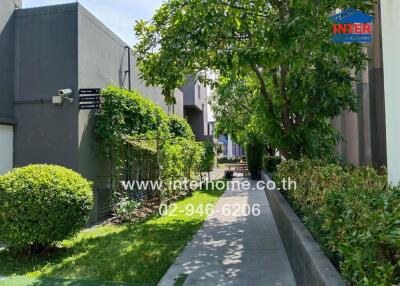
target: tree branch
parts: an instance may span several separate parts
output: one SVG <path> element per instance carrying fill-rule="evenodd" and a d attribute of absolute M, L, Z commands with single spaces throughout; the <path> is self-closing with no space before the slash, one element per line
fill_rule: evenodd
<path fill-rule="evenodd" d="M 266 85 L 262 75 L 260 71 L 254 63 L 250 64 L 251 68 L 254 72 L 260 84 L 260 90 L 261 94 L 264 98 L 266 101 L 268 107 L 268 111 L 270 112 L 272 116 L 274 116 L 274 112 L 272 100 L 269 95 L 267 91 Z"/>

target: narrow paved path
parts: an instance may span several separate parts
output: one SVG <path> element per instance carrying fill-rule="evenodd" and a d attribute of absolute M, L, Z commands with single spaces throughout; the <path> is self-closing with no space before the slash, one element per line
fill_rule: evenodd
<path fill-rule="evenodd" d="M 225 193 L 218 202 L 212 215 L 208 218 L 203 226 L 184 249 L 162 279 L 158 285 L 163 286 L 181 285 L 188 286 L 200 285 L 204 286 L 213 285 L 225 285 L 252 286 L 267 285 L 276 286 L 280 285 L 289 286 L 296 285 L 293 273 L 291 268 L 283 245 L 264 191 L 251 189 L 248 191 L 230 188 Z M 238 208 L 236 204 L 241 206 L 259 204 L 261 212 L 257 217 L 255 214 L 247 216 L 242 214 L 233 216 L 233 211 Z M 256 182 L 252 182 L 251 187 L 255 189 Z M 230 207 L 232 215 L 227 215 Z M 222 213 L 225 207 L 225 215 Z"/>

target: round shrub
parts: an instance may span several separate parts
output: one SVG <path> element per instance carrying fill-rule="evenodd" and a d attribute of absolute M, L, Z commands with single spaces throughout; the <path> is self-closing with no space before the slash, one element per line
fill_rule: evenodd
<path fill-rule="evenodd" d="M 7 244 L 11 248 L 17 250 L 31 249 L 37 251 L 70 237 L 77 233 L 86 224 L 92 205 L 92 184 L 77 173 L 69 169 L 53 165 L 30 165 L 25 167 L 15 169 L 0 177 L 0 240 Z"/>

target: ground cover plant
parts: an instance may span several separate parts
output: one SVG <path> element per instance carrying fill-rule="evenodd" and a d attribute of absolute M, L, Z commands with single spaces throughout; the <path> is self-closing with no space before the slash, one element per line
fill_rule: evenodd
<path fill-rule="evenodd" d="M 400 281 L 400 189 L 386 186 L 387 179 L 385 175 L 381 175 L 374 169 L 368 166 L 358 167 L 344 166 L 305 159 L 298 161 L 291 160 L 281 163 L 275 176 L 277 182 L 290 178 L 297 183 L 297 190 L 282 190 L 282 192 L 329 257 L 339 270 L 344 279 L 352 285 L 399 285 Z"/>
<path fill-rule="evenodd" d="M 192 204 L 196 210 L 199 205 L 215 204 L 224 190 L 219 190 L 215 189 L 195 191 L 192 196 L 177 203 L 177 209 L 174 215 L 156 216 L 140 223 L 129 223 L 121 225 L 104 225 L 81 231 L 77 237 L 59 243 L 60 248 L 58 252 L 46 257 L 30 256 L 16 256 L 6 250 L 0 251 L 0 274 L 8 276 L 13 275 L 24 275 L 29 277 L 50 278 L 81 279 L 108 281 L 120 281 L 155 285 L 194 234 L 201 226 L 206 217 L 206 213 L 194 213 L 194 216 L 178 210 L 184 210 L 187 205 Z"/>

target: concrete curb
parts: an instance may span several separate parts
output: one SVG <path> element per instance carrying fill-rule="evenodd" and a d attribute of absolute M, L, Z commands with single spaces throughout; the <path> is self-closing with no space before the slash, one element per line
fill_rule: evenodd
<path fill-rule="evenodd" d="M 268 199 L 281 237 L 287 253 L 296 281 L 299 286 L 344 286 L 346 285 L 338 272 L 320 248 L 320 247 L 291 208 L 280 192 L 276 190 L 271 191 L 265 190 Z M 266 173 L 262 172 L 262 180 L 269 181 L 270 179 Z"/>

